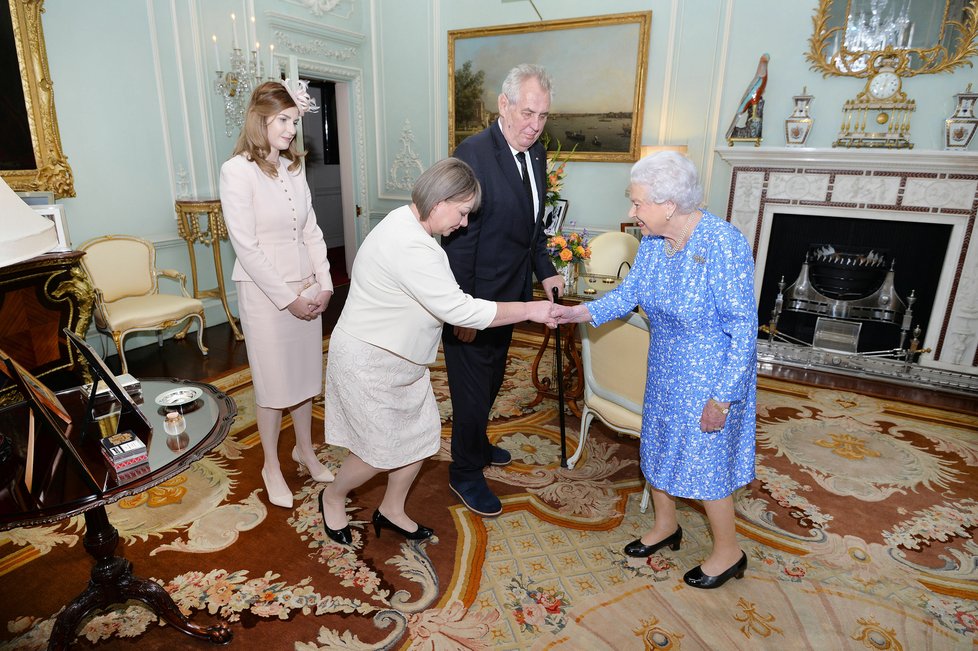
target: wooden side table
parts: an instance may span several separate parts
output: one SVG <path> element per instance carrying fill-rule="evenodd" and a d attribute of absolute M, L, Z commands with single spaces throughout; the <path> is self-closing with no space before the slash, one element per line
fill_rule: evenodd
<path fill-rule="evenodd" d="M 563 370 L 565 402 L 575 416 L 580 417 L 581 411 L 578 402 L 584 395 L 583 365 L 578 345 L 577 324 L 565 324 L 560 326 L 563 349 L 564 370 Z M 580 274 L 574 286 L 568 289 L 558 303 L 565 305 L 575 305 L 593 300 L 618 286 L 622 279 L 618 277 L 598 274 Z M 544 356 L 550 348 L 552 332 L 549 328 L 544 328 L 544 336 L 531 367 L 531 378 L 538 395 L 527 405 L 533 407 L 547 397 L 555 399 L 559 396 L 555 377 L 542 376 L 539 368 Z M 539 300 L 547 298 L 541 286 L 536 284 L 533 291 L 533 298 Z"/>
<path fill-rule="evenodd" d="M 220 245 L 220 241 L 229 239 L 219 200 L 179 200 L 174 203 L 177 219 L 178 233 L 187 243 L 192 272 L 193 294 L 195 298 L 215 297 L 220 299 L 236 341 L 241 341 L 245 338 L 238 325 L 237 318 L 232 315 L 228 303 L 224 281 Z M 195 250 L 195 242 L 212 248 L 217 282 L 217 288 L 203 290 L 199 289 Z M 199 218 L 203 215 L 207 218 L 207 231 L 201 231 Z"/>
<path fill-rule="evenodd" d="M 230 397 L 208 384 L 172 379 L 142 378 L 141 410 L 151 424 L 153 433 L 146 439 L 148 458 L 144 473 L 130 479 L 118 479 L 111 474 L 101 454 L 99 423 L 88 423 L 90 429 L 82 431 L 81 424 L 86 422 L 87 399 L 79 387 L 59 393 L 58 397 L 79 428 L 68 432 L 82 461 L 103 490 L 94 493 L 83 480 L 80 468 L 53 453 L 58 446 L 47 437 L 38 437 L 35 450 L 45 458 L 57 460 L 44 468 L 51 489 L 32 493 L 23 482 L 26 449 L 28 444 L 28 406 L 22 402 L 0 408 L 0 429 L 11 436 L 14 452 L 0 470 L 0 530 L 51 523 L 80 514 L 84 515 L 86 529 L 83 544 L 94 561 L 88 586 L 59 613 L 51 633 L 47 649 L 67 649 L 74 639 L 78 626 L 91 613 L 115 604 L 135 600 L 144 603 L 161 619 L 183 633 L 198 639 L 221 645 L 231 642 L 232 632 L 224 621 L 208 626 L 193 623 L 182 613 L 169 594 L 157 582 L 133 575 L 133 562 L 115 553 L 119 540 L 118 531 L 109 521 L 106 506 L 145 491 L 183 472 L 226 438 L 237 413 L 237 407 Z M 154 399 L 165 391 L 187 387 L 198 387 L 203 394 L 194 402 L 174 409 L 184 414 L 186 430 L 179 438 L 163 434 L 163 410 L 157 408 Z M 174 649 L 184 646 L 176 641 Z"/>

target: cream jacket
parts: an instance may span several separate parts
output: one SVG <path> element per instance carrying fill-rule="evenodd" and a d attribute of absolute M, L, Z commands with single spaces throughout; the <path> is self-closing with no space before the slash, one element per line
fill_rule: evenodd
<path fill-rule="evenodd" d="M 390 212 L 369 234 L 358 251 L 353 267 L 350 291 L 337 325 L 353 337 L 389 351 L 417 364 L 430 364 L 435 360 L 443 323 L 484 330 L 496 317 L 496 303 L 474 298 L 462 292 L 452 273 L 446 254 L 438 242 L 423 229 L 408 205 Z"/>
<path fill-rule="evenodd" d="M 285 309 L 299 294 L 285 283 L 302 281 L 312 277 L 327 291 L 333 290 L 327 258 L 327 248 L 312 207 L 310 191 L 301 168 L 293 174 L 287 170 L 288 159 L 280 158 L 277 178 L 268 177 L 258 166 L 241 154 L 225 162 L 221 169 L 220 193 L 223 215 L 236 256 L 231 280 L 255 282 L 278 309 Z"/>

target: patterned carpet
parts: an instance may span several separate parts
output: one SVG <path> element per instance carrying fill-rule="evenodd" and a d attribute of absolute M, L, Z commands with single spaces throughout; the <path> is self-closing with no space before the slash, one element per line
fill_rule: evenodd
<path fill-rule="evenodd" d="M 471 516 L 447 490 L 447 438 L 437 458 L 426 463 L 407 505 L 412 514 L 439 534 L 429 542 L 407 543 L 386 532 L 378 539 L 366 525 L 383 492 L 383 479 L 374 480 L 351 496 L 355 549 L 335 545 L 323 535 L 316 501 L 319 486 L 283 462 L 297 501 L 293 511 L 266 506 L 259 471 L 261 458 L 247 370 L 214 383 L 236 400 L 240 414 L 226 442 L 185 474 L 108 510 L 122 537 L 121 553 L 134 562 L 136 575 L 156 578 L 197 624 L 229 619 L 234 635 L 230 648 L 312 649 L 974 649 L 978 642 L 978 548 L 972 538 L 978 516 L 978 417 L 762 379 L 758 396 L 758 479 L 737 494 L 738 528 L 750 564 L 746 577 L 715 591 L 698 591 L 683 585 L 681 574 L 704 558 L 711 544 L 705 518 L 696 504 L 680 504 L 683 548 L 636 560 L 622 556 L 621 547 L 650 527 L 651 515 L 638 512 L 642 486 L 637 465 L 637 441 L 612 435 L 595 424 L 583 459 L 574 470 L 560 469 L 557 413 L 552 400 L 527 408 L 534 395 L 529 373 L 536 341 L 519 338 L 512 349 L 508 378 L 493 415 L 491 438 L 514 454 L 513 465 L 486 471 L 503 502 L 504 514 L 490 521 Z M 81 546 L 82 518 L 0 533 L 0 614 L 3 648 L 43 649 L 59 609 L 86 585 L 91 562 Z M 92 617 L 79 632 L 78 647 L 170 649 L 191 643 L 135 604 Z M 443 365 L 432 371 L 447 436 L 451 416 Z M 334 468 L 342 462 L 344 450 L 321 447 L 320 457 Z M 567 424 L 572 450 L 578 423 L 572 416 Z M 287 459 L 290 433 L 283 436 L 282 459 Z"/>

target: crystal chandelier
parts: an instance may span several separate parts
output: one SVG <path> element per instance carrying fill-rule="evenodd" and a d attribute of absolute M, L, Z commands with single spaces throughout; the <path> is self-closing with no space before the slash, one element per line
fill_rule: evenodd
<path fill-rule="evenodd" d="M 858 18 L 854 13 L 850 14 L 845 33 L 845 47 L 850 51 L 881 51 L 888 47 L 899 48 L 909 48 L 913 37 L 913 25 L 909 17 L 910 0 L 900 10 L 890 6 L 888 0 L 870 0 L 868 13 L 864 10 L 859 12 Z"/>
<path fill-rule="evenodd" d="M 257 40 L 252 39 L 255 49 L 246 52 L 239 48 L 237 35 L 235 15 L 231 13 L 232 29 L 232 48 L 227 71 L 221 70 L 220 54 L 216 35 L 212 35 L 215 58 L 218 67 L 213 87 L 224 103 L 226 135 L 230 137 L 241 128 L 248 102 L 253 90 L 264 81 L 264 69 L 260 60 L 261 47 Z M 267 72 L 271 73 L 274 68 L 274 45 L 269 45 L 269 63 Z M 252 17 L 252 35 L 254 35 L 254 17 Z"/>

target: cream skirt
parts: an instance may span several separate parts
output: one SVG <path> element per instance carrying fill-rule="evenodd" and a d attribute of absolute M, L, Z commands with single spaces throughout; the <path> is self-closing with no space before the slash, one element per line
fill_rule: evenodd
<path fill-rule="evenodd" d="M 325 406 L 325 434 L 327 443 L 345 447 L 374 468 L 395 469 L 432 456 L 439 450 L 441 422 L 430 380 L 428 366 L 413 363 L 383 349 L 361 341 L 336 327 L 330 339 L 326 375 Z"/>

